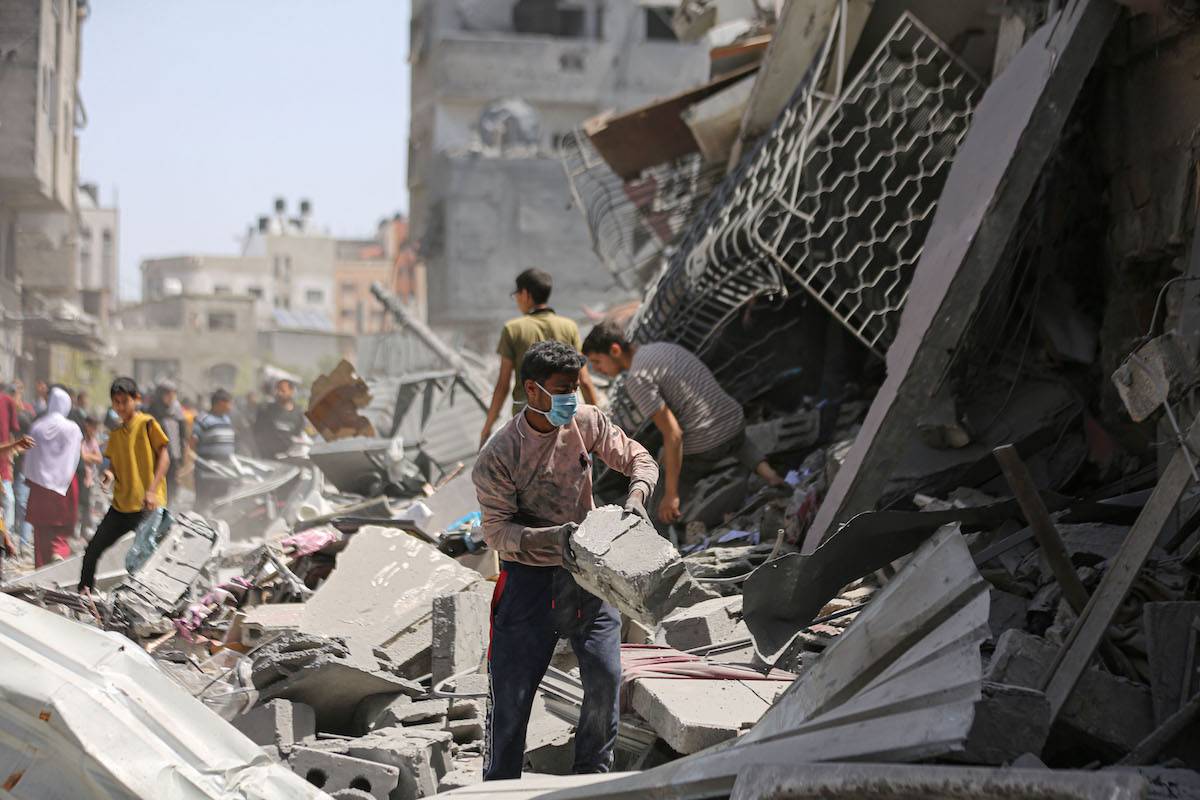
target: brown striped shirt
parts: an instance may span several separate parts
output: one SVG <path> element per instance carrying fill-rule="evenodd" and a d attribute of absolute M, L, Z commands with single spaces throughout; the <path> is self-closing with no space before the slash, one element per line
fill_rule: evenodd
<path fill-rule="evenodd" d="M 711 450 L 729 441 L 744 428 L 745 420 L 742 406 L 723 390 L 707 366 L 690 351 L 674 343 L 654 342 L 642 345 L 635 351 L 630 367 L 623 376 L 623 386 L 641 414 L 648 419 L 665 405 L 675 416 L 682 430 L 684 454 L 696 454 Z"/>

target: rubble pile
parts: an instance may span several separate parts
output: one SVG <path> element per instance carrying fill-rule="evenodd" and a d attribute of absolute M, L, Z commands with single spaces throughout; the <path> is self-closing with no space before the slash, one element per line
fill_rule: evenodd
<path fill-rule="evenodd" d="M 950 13 L 932 3 L 790 2 L 765 24 L 759 4 L 689 0 L 674 15 L 678 36 L 703 37 L 749 14 L 722 52 L 744 59 L 700 92 L 593 122 L 566 144 L 567 175 L 584 207 L 589 180 L 633 190 L 705 160 L 708 172 L 676 206 L 690 210 L 686 226 L 630 214 L 624 241 L 667 237 L 635 255 L 592 231 L 605 263 L 646 292 L 628 327 L 632 342 L 673 341 L 695 352 L 746 410 L 746 437 L 786 481 L 772 486 L 729 458 L 695 487 L 677 524 L 656 524 L 622 508 L 623 477 L 596 466 L 596 505 L 572 535 L 566 562 L 579 585 L 622 611 L 622 688 L 615 777 L 548 778 L 569 773 L 584 691 L 577 658 L 562 642 L 535 696 L 526 742 L 527 780 L 504 787 L 504 797 L 591 798 L 969 797 L 974 798 L 1200 797 L 1200 266 L 1200 211 L 1187 190 L 1165 211 L 1141 158 L 1103 129 L 1128 110 L 1125 70 L 1146 70 L 1156 47 L 1200 36 L 1183 2 L 1135 16 L 1109 0 L 1009 4 Z M 6 583 L 0 601 L 0 648 L 14 663 L 0 702 L 13 796 L 418 798 L 496 796 L 478 784 L 487 745 L 489 621 L 500 561 L 482 540 L 480 513 L 468 469 L 486 408 L 474 367 L 421 326 L 448 371 L 366 381 L 345 363 L 317 383 L 308 415 L 323 439 L 288 463 L 234 460 L 238 485 L 206 515 L 179 513 L 145 561 L 126 571 L 127 540 L 101 560 L 94 596 L 72 590 L 79 568 L 68 560 Z M 608 394 L 614 420 L 654 451 L 655 435 L 616 379 Z M 665 114 L 687 141 L 641 143 Z M 134 732 L 105 730 L 96 712 L 115 715 Z"/>

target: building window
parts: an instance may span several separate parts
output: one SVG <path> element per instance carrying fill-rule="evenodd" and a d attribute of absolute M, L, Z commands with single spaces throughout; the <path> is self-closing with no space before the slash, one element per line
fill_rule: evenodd
<path fill-rule="evenodd" d="M 312 305 L 316 305 L 323 304 L 325 300 L 325 296 L 323 290 L 317 289 L 308 289 L 305 293 L 305 303 Z"/>
<path fill-rule="evenodd" d="M 353 319 L 356 315 L 355 309 L 343 309 L 339 312 L 342 319 Z"/>
<path fill-rule="evenodd" d="M 357 293 L 358 287 L 356 283 L 352 282 L 343 282 L 341 285 L 341 290 L 343 294 L 348 294 L 352 295 Z"/>
<path fill-rule="evenodd" d="M 568 51 L 560 54 L 559 58 L 560 70 L 566 72 L 583 72 L 585 69 L 584 53 L 576 51 Z"/>
<path fill-rule="evenodd" d="M 236 316 L 233 312 L 223 311 L 217 312 L 208 312 L 208 329 L 211 331 L 229 331 L 236 330 Z"/>
<path fill-rule="evenodd" d="M 213 286 L 213 294 L 218 295 L 224 295 L 231 294 L 231 287 L 228 285 L 219 284 Z"/>
<path fill-rule="evenodd" d="M 257 300 L 262 300 L 264 295 L 263 288 L 256 286 L 252 286 L 248 288 L 246 293 Z"/>
<path fill-rule="evenodd" d="M 678 41 L 671 23 L 673 9 L 667 6 L 645 8 L 646 34 L 646 40 L 663 41 Z"/>

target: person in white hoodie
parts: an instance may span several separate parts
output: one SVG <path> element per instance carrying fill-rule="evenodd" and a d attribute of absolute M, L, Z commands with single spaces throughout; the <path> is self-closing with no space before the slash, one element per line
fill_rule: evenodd
<path fill-rule="evenodd" d="M 74 533 L 78 517 L 78 488 L 76 473 L 81 456 L 82 432 L 77 424 L 66 418 L 72 407 L 70 396 L 63 389 L 56 387 L 49 392 L 46 412 L 34 422 L 29 433 L 35 445 L 25 457 L 24 474 L 30 491 L 25 520 L 34 528 L 35 566 L 40 567 L 57 558 L 67 558 L 70 554 L 69 539 Z"/>

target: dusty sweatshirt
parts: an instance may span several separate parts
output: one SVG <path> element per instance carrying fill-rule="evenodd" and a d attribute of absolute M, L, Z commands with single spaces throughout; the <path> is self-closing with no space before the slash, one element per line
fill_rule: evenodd
<path fill-rule="evenodd" d="M 658 481 L 658 465 L 645 448 L 628 437 L 595 406 L 582 406 L 570 423 L 545 434 L 531 428 L 522 412 L 502 428 L 485 446 L 473 469 L 472 476 L 480 506 L 484 539 L 501 559 L 536 566 L 560 566 L 561 548 L 547 530 L 568 522 L 581 522 L 594 505 L 592 491 L 592 457 L 631 478 L 631 483 L 643 483 L 647 499 Z"/>

